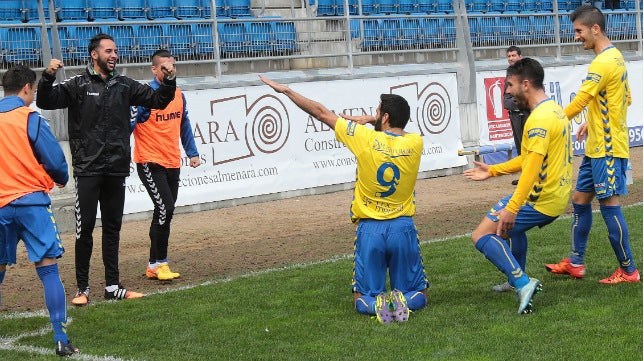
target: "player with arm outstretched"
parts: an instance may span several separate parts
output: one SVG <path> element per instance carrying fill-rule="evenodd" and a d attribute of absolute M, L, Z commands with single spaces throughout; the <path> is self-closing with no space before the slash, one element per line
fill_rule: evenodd
<path fill-rule="evenodd" d="M 357 159 L 357 173 L 350 215 L 352 222 L 358 223 L 355 237 L 354 274 L 351 288 L 354 295 L 354 306 L 357 312 L 375 316 L 381 323 L 388 323 L 394 320 L 401 322 L 407 321 L 410 311 L 423 308 L 427 302 L 426 289 L 429 283 L 426 277 L 420 251 L 418 235 L 412 217 L 415 213 L 415 197 L 414 190 L 424 143 L 420 135 L 405 132 L 404 128 L 409 120 L 411 110 L 406 100 L 398 95 L 382 93 L 375 117 L 369 116 L 356 117 L 352 121 L 338 116 L 319 103 L 304 97 L 286 86 L 260 75 L 260 79 L 279 93 L 284 94 L 303 110 L 335 130 L 336 138 L 347 146 Z M 389 271 L 391 292 L 386 292 L 387 269 Z M 367 123 L 373 123 L 375 130 L 363 125 Z"/>

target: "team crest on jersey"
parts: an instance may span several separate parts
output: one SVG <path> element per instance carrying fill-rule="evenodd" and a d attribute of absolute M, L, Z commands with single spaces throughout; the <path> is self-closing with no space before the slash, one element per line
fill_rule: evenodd
<path fill-rule="evenodd" d="M 599 83 L 601 79 L 601 75 L 596 73 L 588 73 L 586 79 L 596 83 Z"/>
<path fill-rule="evenodd" d="M 528 131 L 528 138 L 538 137 L 545 138 L 547 133 L 547 132 L 545 129 L 541 128 L 533 128 Z"/>
<path fill-rule="evenodd" d="M 355 131 L 357 123 L 353 122 L 349 121 L 351 122 L 348 122 L 347 130 L 346 132 L 348 136 L 354 136 Z"/>

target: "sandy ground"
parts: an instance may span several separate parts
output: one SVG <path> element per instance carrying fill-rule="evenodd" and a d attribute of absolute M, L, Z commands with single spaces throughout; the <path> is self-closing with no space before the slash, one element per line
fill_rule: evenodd
<path fill-rule="evenodd" d="M 288 264 L 326 259 L 352 252 L 355 227 L 348 220 L 348 210 L 352 194 L 350 190 L 321 195 L 307 196 L 194 213 L 176 215 L 173 220 L 169 254 L 173 271 L 181 273 L 182 278 L 169 282 L 149 280 L 144 276 L 149 250 L 148 228 L 149 220 L 127 222 L 123 226 L 121 236 L 120 267 L 121 281 L 127 288 L 146 293 L 200 283 L 204 281 Z M 419 180 L 416 187 L 417 201 L 416 224 L 423 240 L 466 234 L 472 231 L 489 208 L 501 197 L 511 193 L 514 188 L 510 183 L 517 176 L 507 176 L 492 178 L 482 182 L 469 181 L 462 175 L 449 176 Z M 24 247 L 19 246 L 18 265 L 9 267 L 2 289 L 3 295 L 1 311 L 22 311 L 44 309 L 42 286 L 36 275 L 33 264 L 28 263 Z M 101 257 L 100 228 L 96 228 L 90 275 L 91 299 L 97 302 L 103 300 L 104 272 Z M 60 262 L 60 271 L 69 301 L 76 290 L 74 271 L 74 234 L 68 233 L 62 235 L 66 251 Z M 642 203 L 642 147 L 632 149 L 633 172 L 636 185 L 629 188 L 630 194 L 622 199 L 623 204 Z M 575 157 L 575 173 L 581 158 Z"/>

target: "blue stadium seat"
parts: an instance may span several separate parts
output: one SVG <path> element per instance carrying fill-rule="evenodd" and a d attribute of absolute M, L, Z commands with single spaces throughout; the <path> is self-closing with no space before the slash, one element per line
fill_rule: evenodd
<path fill-rule="evenodd" d="M 437 12 L 437 2 L 433 1 L 425 0 L 419 0 L 418 5 L 418 11 L 428 13 L 433 12 Z"/>
<path fill-rule="evenodd" d="M 573 25 L 569 17 L 570 15 L 570 11 L 566 11 L 564 12 L 560 12 L 559 16 L 560 34 L 560 43 L 570 43 L 574 42 L 574 32 Z"/>
<path fill-rule="evenodd" d="M 180 19 L 197 18 L 202 18 L 202 8 L 200 0 L 175 0 L 175 16 Z"/>
<path fill-rule="evenodd" d="M 519 14 L 517 13 L 519 12 L 507 11 L 500 17 L 499 17 L 497 21 L 499 29 L 500 36 L 500 40 L 506 42 L 515 42 L 517 39 L 517 33 L 514 21 L 514 17 Z M 504 16 L 509 15 L 511 16 Z"/>
<path fill-rule="evenodd" d="M 240 53 L 248 53 L 246 29 L 245 25 L 241 23 L 219 23 L 218 26 L 219 38 L 222 55 L 228 55 Z"/>
<path fill-rule="evenodd" d="M 297 50 L 297 37 L 296 30 L 294 22 L 290 21 L 271 21 L 270 23 L 274 37 L 274 50 L 278 53 L 289 53 L 293 52 Z"/>
<path fill-rule="evenodd" d="M 507 9 L 507 8 L 509 1 L 497 0 L 491 0 L 491 2 L 490 11 L 499 12 L 503 12 L 510 9 Z M 509 0 L 512 1 L 517 1 L 515 0 Z"/>
<path fill-rule="evenodd" d="M 163 49 L 170 49 L 164 32 L 164 27 L 160 24 L 155 24 L 144 22 L 141 23 L 143 24 L 134 26 L 138 42 L 138 46 L 137 57 L 144 59 L 149 59 L 156 50 Z"/>
<path fill-rule="evenodd" d="M 500 35 L 499 31 L 496 16 L 482 15 L 479 19 L 479 25 L 481 33 L 480 37 L 481 45 L 485 46 L 493 44 L 497 42 Z"/>
<path fill-rule="evenodd" d="M 149 10 L 148 14 L 149 18 L 153 19 L 166 18 L 171 18 L 176 17 L 175 11 L 174 0 L 151 0 L 149 3 Z"/>
<path fill-rule="evenodd" d="M 334 16 L 336 13 L 336 9 L 337 5 L 335 0 L 317 0 L 317 16 Z M 315 4 L 316 0 L 311 0 L 310 4 Z"/>
<path fill-rule="evenodd" d="M 413 48 L 418 46 L 421 44 L 422 34 L 422 29 L 420 19 L 416 18 L 401 18 L 398 25 L 400 30 L 399 36 L 398 45 L 404 48 Z"/>
<path fill-rule="evenodd" d="M 381 47 L 381 42 L 382 38 L 380 28 L 380 20 L 375 17 L 380 17 L 384 14 L 371 14 L 374 16 L 371 18 L 363 20 L 363 26 L 364 32 L 363 37 L 362 48 L 369 49 L 375 49 Z"/>
<path fill-rule="evenodd" d="M 624 30 L 624 34 L 627 40 L 628 39 L 636 39 L 637 37 L 636 21 L 636 17 L 635 13 L 624 13 L 623 15 L 625 27 Z"/>
<path fill-rule="evenodd" d="M 90 39 L 96 35 L 100 33 L 106 33 L 107 30 L 101 25 L 97 25 L 93 24 L 91 25 L 75 26 L 73 32 L 75 39 L 76 44 L 73 48 L 72 58 L 79 61 L 86 61 L 89 57 L 88 49 L 87 47 Z"/>
<path fill-rule="evenodd" d="M 375 5 L 376 1 L 374 0 L 363 0 L 361 1 L 362 5 L 362 13 L 366 15 L 371 14 L 375 14 L 377 13 Z"/>
<path fill-rule="evenodd" d="M 553 4 L 552 0 L 536 0 L 535 7 L 535 8 L 538 12 L 552 12 L 553 10 Z"/>
<path fill-rule="evenodd" d="M 148 14 L 149 10 L 145 0 L 116 0 L 117 6 L 118 18 L 122 20 L 129 19 L 146 19 L 150 16 Z"/>
<path fill-rule="evenodd" d="M 76 38 L 73 27 L 64 26 L 61 22 L 57 28 L 61 49 L 63 62 L 69 61 L 73 59 L 73 54 L 77 45 Z"/>
<path fill-rule="evenodd" d="M 414 13 L 419 11 L 419 7 L 418 0 L 400 0 L 399 5 L 399 12 L 402 13 Z M 421 0 L 422 3 L 423 0 Z"/>
<path fill-rule="evenodd" d="M 486 12 L 491 11 L 492 5 L 491 0 L 468 0 L 467 3 L 466 7 L 469 13 L 470 12 Z"/>
<path fill-rule="evenodd" d="M 88 4 L 90 9 L 90 19 L 111 19 L 118 18 L 119 15 L 117 9 L 117 5 L 116 0 L 88 0 Z"/>
<path fill-rule="evenodd" d="M 380 27 L 382 38 L 382 46 L 386 48 L 390 48 L 399 45 L 399 25 L 400 27 L 399 19 L 391 17 L 385 17 L 380 23 Z"/>
<path fill-rule="evenodd" d="M 468 12 L 468 23 L 470 34 L 470 39 L 474 47 L 481 46 L 482 42 L 482 31 L 479 16 L 484 14 L 481 12 Z"/>
<path fill-rule="evenodd" d="M 122 24 L 116 25 L 106 25 L 107 27 L 106 31 L 113 37 L 118 50 L 119 57 L 124 60 L 134 60 L 137 56 L 138 46 L 134 26 Z"/>
<path fill-rule="evenodd" d="M 437 12 L 453 13 L 453 8 L 452 1 L 450 0 L 439 0 L 435 3 L 437 4 L 436 9 Z"/>
<path fill-rule="evenodd" d="M 23 19 L 27 22 L 33 20 L 39 20 L 38 9 L 38 1 L 33 1 L 26 0 L 22 3 L 25 5 L 21 6 L 23 14 L 19 19 Z M 44 18 L 49 19 L 50 18 L 48 2 L 44 1 L 43 4 Z M 9 1 L 12 3 L 14 1 Z"/>
<path fill-rule="evenodd" d="M 349 10 L 349 14 L 352 15 L 357 15 L 358 13 L 358 0 L 349 0 L 348 2 Z M 340 16 L 345 15 L 344 6 L 344 1 L 342 0 L 338 0 L 336 8 L 336 15 Z"/>
<path fill-rule="evenodd" d="M 221 17 L 224 18 L 229 16 L 227 8 L 224 3 L 224 1 L 218 1 L 216 5 L 216 17 L 219 18 Z M 205 18 L 211 18 L 211 11 L 210 0 L 202 0 L 201 6 L 202 8 L 202 17 Z"/>
<path fill-rule="evenodd" d="M 86 0 L 57 0 L 55 1 L 57 16 L 58 20 L 62 21 L 69 20 L 88 20 L 89 18 L 90 9 L 88 4 Z"/>
<path fill-rule="evenodd" d="M 539 10 L 536 4 L 537 0 L 521 0 L 522 4 L 522 8 L 518 11 L 521 13 L 534 13 L 534 12 Z"/>
<path fill-rule="evenodd" d="M 250 0 L 226 0 L 226 4 L 229 9 L 229 17 L 251 16 L 251 4 Z"/>
<path fill-rule="evenodd" d="M 554 20 L 553 15 L 545 11 L 540 12 L 536 12 L 533 18 L 534 38 L 535 42 L 542 43 L 550 43 L 554 41 Z"/>
<path fill-rule="evenodd" d="M 213 31 L 212 24 L 208 23 L 192 23 L 192 31 L 193 37 L 195 41 L 196 47 L 196 51 L 198 55 L 206 55 L 211 56 L 215 53 L 213 42 Z"/>
<path fill-rule="evenodd" d="M 170 52 L 176 56 L 188 56 L 196 54 L 196 44 L 192 32 L 192 27 L 190 24 L 180 23 L 172 23 L 167 25 L 167 31 L 166 36 L 168 40 Z"/>
<path fill-rule="evenodd" d="M 273 49 L 273 37 L 271 25 L 267 22 L 263 21 L 253 21 L 249 22 L 245 22 L 247 39 L 248 39 L 248 51 L 255 53 L 267 52 Z"/>
<path fill-rule="evenodd" d="M 42 56 L 40 34 L 40 29 L 37 25 L 32 27 L 23 27 L 1 28 L 0 37 L 0 47 L 2 50 L 4 62 L 11 64 L 28 63 L 33 66 L 42 60 Z"/>
<path fill-rule="evenodd" d="M 17 21 L 21 22 L 25 19 L 23 11 L 23 5 L 22 0 L 8 0 L 4 1 L 0 1 L 0 20 L 5 21 Z"/>
<path fill-rule="evenodd" d="M 443 41 L 443 37 L 441 35 L 441 28 L 440 30 L 441 22 L 441 18 L 433 18 L 425 18 L 420 21 L 423 30 L 421 34 L 421 45 L 426 46 L 432 47 L 432 48 L 440 46 L 441 41 Z"/>
<path fill-rule="evenodd" d="M 513 20 L 516 31 L 516 35 L 515 35 L 517 43 L 527 44 L 531 43 L 534 39 L 534 34 L 532 22 L 534 17 L 524 14 L 518 14 L 513 16 Z"/>
<path fill-rule="evenodd" d="M 439 22 L 440 26 L 440 37 L 441 41 L 439 45 L 442 47 L 456 48 L 456 33 L 455 22 L 453 18 L 440 18 Z"/>
<path fill-rule="evenodd" d="M 508 11 L 520 11 L 524 10 L 525 5 L 523 0 L 508 0 L 505 5 L 505 10 Z"/>
<path fill-rule="evenodd" d="M 398 5 L 398 0 L 381 0 L 376 2 L 375 7 L 377 12 L 380 13 L 397 13 L 398 11 L 399 3 Z"/>
<path fill-rule="evenodd" d="M 563 1 L 558 1 L 558 7 L 560 11 L 572 11 L 581 6 L 582 1 L 580 0 L 567 0 Z"/>

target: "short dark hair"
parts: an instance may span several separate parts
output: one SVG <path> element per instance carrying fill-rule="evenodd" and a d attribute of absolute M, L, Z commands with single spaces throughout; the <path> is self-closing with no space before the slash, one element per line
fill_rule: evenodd
<path fill-rule="evenodd" d="M 521 55 L 522 54 L 521 49 L 517 46 L 512 45 L 507 48 L 506 53 L 507 54 L 511 52 L 515 52 L 519 55 Z"/>
<path fill-rule="evenodd" d="M 107 34 L 101 33 L 100 33 L 91 38 L 91 39 L 88 45 L 88 53 L 90 54 L 99 47 L 101 40 L 107 39 L 108 40 L 114 41 L 113 37 Z"/>
<path fill-rule="evenodd" d="M 20 64 L 14 66 L 7 70 L 3 76 L 2 81 L 2 86 L 3 86 L 5 95 L 14 95 L 18 94 L 23 87 L 27 84 L 35 85 L 36 81 L 36 73 L 32 69 L 25 65 Z"/>
<path fill-rule="evenodd" d="M 574 10 L 570 15 L 570 19 L 573 23 L 577 21 L 581 22 L 584 26 L 591 27 L 596 24 L 598 25 L 602 33 L 605 33 L 606 22 L 605 17 L 601 10 L 594 6 L 588 5 L 584 5 Z"/>
<path fill-rule="evenodd" d="M 521 80 L 529 80 L 533 88 L 538 89 L 544 89 L 544 70 L 541 64 L 537 60 L 530 58 L 526 57 L 519 60 L 512 65 L 507 68 L 507 76 L 517 76 Z"/>
<path fill-rule="evenodd" d="M 157 58 L 169 58 L 173 57 L 173 56 L 170 51 L 169 51 L 166 49 L 160 49 L 156 51 L 155 51 L 151 57 L 151 62 L 155 65 L 156 65 L 155 62 Z"/>
<path fill-rule="evenodd" d="M 410 108 L 408 103 L 402 96 L 395 94 L 381 94 L 380 97 L 381 102 L 380 107 L 381 115 L 385 113 L 389 114 L 389 123 L 392 127 L 399 128 L 404 128 L 408 122 L 410 117 Z"/>

